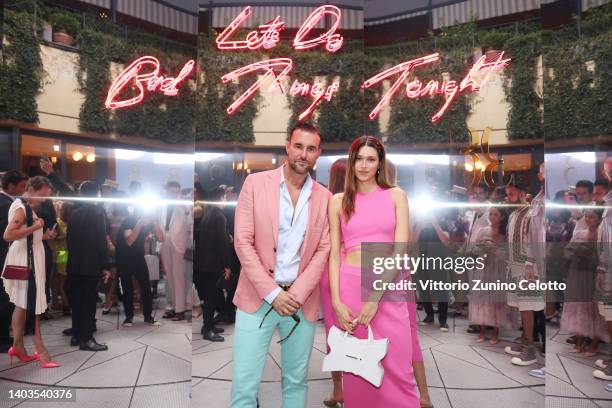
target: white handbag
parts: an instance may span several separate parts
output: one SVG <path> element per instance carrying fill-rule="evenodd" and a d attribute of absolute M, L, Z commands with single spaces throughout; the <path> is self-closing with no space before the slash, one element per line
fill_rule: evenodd
<path fill-rule="evenodd" d="M 380 339 L 375 340 L 370 326 L 368 326 L 368 339 L 359 339 L 336 327 L 337 326 L 331 326 L 328 337 L 328 344 L 330 348 L 330 352 L 323 360 L 323 371 L 343 371 L 352 373 L 361 377 L 375 386 L 380 388 L 384 374 L 384 369 L 380 361 L 385 357 L 388 347 L 388 338 Z"/>

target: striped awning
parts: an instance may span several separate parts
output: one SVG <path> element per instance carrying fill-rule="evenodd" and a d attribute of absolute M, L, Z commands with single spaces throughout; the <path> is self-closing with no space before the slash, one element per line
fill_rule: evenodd
<path fill-rule="evenodd" d="M 150 22 L 174 30 L 191 34 L 197 34 L 198 24 L 198 20 L 197 13 L 175 8 L 154 0 L 130 0 L 128 1 L 118 1 L 117 11 L 124 14 Z M 101 1 L 99 0 L 90 0 L 93 1 Z"/>
<path fill-rule="evenodd" d="M 586 11 L 591 8 L 601 6 L 609 2 L 609 0 L 582 0 L 582 11 Z"/>
<path fill-rule="evenodd" d="M 467 0 L 451 4 L 433 9 L 433 28 L 436 29 L 470 21 L 473 18 L 480 20 L 540 9 L 541 0 L 515 0 L 511 1 L 503 0 Z"/>
<path fill-rule="evenodd" d="M 88 3 L 94 5 L 104 8 L 110 9 L 111 5 L 111 0 L 82 0 L 84 3 Z"/>
<path fill-rule="evenodd" d="M 408 13 L 396 15 L 389 17 L 378 19 L 372 19 L 365 21 L 364 26 L 373 26 L 387 23 L 395 21 L 407 19 L 413 17 L 428 14 L 427 10 L 423 10 L 421 11 Z"/>
<path fill-rule="evenodd" d="M 276 16 L 280 16 L 285 23 L 287 28 L 299 28 L 310 14 L 317 8 L 315 7 L 291 6 L 251 6 L 252 16 L 244 23 L 244 27 L 250 28 L 255 27 L 273 20 Z M 241 6 L 214 6 L 208 9 L 212 14 L 212 28 L 221 29 L 225 27 L 245 8 Z M 354 30 L 363 29 L 363 10 L 352 8 L 341 8 L 342 18 L 340 29 Z M 316 27 L 319 28 L 324 28 L 324 20 L 322 19 Z"/>

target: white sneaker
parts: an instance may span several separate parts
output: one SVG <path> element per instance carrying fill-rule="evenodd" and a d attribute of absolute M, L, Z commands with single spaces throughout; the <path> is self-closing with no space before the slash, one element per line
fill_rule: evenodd
<path fill-rule="evenodd" d="M 525 346 L 522 351 L 520 355 L 511 359 L 511 363 L 515 365 L 523 366 L 527 366 L 533 364 L 537 362 L 536 352 L 535 347 L 531 346 Z"/>
<path fill-rule="evenodd" d="M 597 378 L 608 381 L 612 381 L 612 375 L 611 375 L 607 372 L 612 371 L 612 370 L 605 369 L 603 370 L 596 370 L 593 372 L 593 376 L 596 378 Z"/>
<path fill-rule="evenodd" d="M 519 356 L 521 353 L 523 346 L 522 344 L 517 344 L 510 346 L 506 346 L 504 350 L 507 354 L 515 356 Z"/>
<path fill-rule="evenodd" d="M 534 377 L 544 379 L 546 376 L 545 369 L 544 367 L 541 369 L 530 370 L 528 373 L 529 375 Z"/>
<path fill-rule="evenodd" d="M 595 366 L 602 369 L 605 369 L 610 362 L 609 360 L 599 359 L 595 361 Z"/>
<path fill-rule="evenodd" d="M 122 324 L 122 326 L 127 327 L 132 327 L 133 325 L 133 321 L 128 319 L 126 319 Z"/>

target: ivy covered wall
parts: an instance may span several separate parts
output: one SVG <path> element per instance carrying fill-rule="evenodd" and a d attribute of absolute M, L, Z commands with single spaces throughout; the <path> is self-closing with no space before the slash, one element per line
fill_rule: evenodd
<path fill-rule="evenodd" d="M 41 88 L 42 84 L 43 69 L 37 33 L 41 26 L 39 16 L 36 12 L 38 5 L 35 1 L 14 0 L 5 2 L 4 25 L 3 29 L 6 42 L 1 50 L 0 75 L 0 119 L 11 119 L 24 122 L 33 123 L 38 122 L 36 96 Z"/>
<path fill-rule="evenodd" d="M 553 140 L 592 136 L 612 136 L 612 122 L 609 118 L 612 104 L 612 4 L 608 4 L 591 13 L 587 18 L 564 30 L 544 31 L 542 37 L 545 70 L 544 83 L 545 104 L 544 108 L 545 140 Z"/>
<path fill-rule="evenodd" d="M 214 47 L 214 33 L 200 34 L 198 50 L 142 31 L 124 28 L 99 19 L 94 15 L 80 15 L 81 29 L 77 39 L 79 58 L 79 82 L 84 101 L 79 115 L 80 129 L 85 131 L 147 137 L 173 143 L 197 140 L 254 142 L 253 123 L 261 108 L 261 98 L 256 97 L 230 117 L 224 109 L 253 82 L 251 76 L 226 85 L 218 78 L 234 69 L 265 58 L 290 57 L 294 59 L 294 69 L 290 78 L 312 83 L 316 80 L 340 81 L 340 91 L 329 101 L 321 101 L 312 119 L 330 141 L 348 141 L 358 134 L 382 135 L 378 121 L 369 121 L 366 116 L 382 95 L 382 86 L 361 90 L 363 81 L 385 68 L 433 52 L 440 52 L 442 58 L 439 63 L 419 69 L 419 75 L 425 78 L 462 78 L 473 61 L 474 49 L 504 49 L 513 61 L 505 71 L 504 91 L 510 107 L 506 128 L 509 140 L 544 138 L 550 140 L 590 136 L 609 136 L 612 132 L 608 111 L 611 105 L 612 5 L 608 4 L 593 11 L 585 18 L 566 28 L 552 31 L 542 30 L 537 22 L 516 24 L 491 30 L 478 29 L 474 23 L 454 26 L 426 39 L 384 47 L 366 48 L 358 41 L 348 41 L 339 52 L 332 54 L 319 50 L 296 53 L 285 40 L 264 55 L 257 52 L 218 52 Z M 4 37 L 0 67 L 0 118 L 36 123 L 38 119 L 36 96 L 40 92 L 44 75 L 39 44 L 43 24 L 49 13 L 38 0 L 9 0 L 5 2 Z M 441 96 L 408 100 L 397 95 L 392 100 L 389 124 L 384 135 L 393 143 L 425 143 L 462 142 L 468 139 L 467 121 L 475 94 L 465 93 L 459 97 L 439 122 L 432 124 L 430 119 L 443 103 Z M 125 64 L 144 54 L 151 54 L 159 58 L 164 72 L 173 75 L 197 53 L 199 71 L 197 89 L 185 84 L 177 97 L 168 98 L 158 94 L 148 94 L 143 104 L 111 112 L 104 108 L 104 100 L 111 81 L 112 63 Z M 292 115 L 287 126 L 292 127 L 299 113 L 312 101 L 308 98 L 286 96 Z M 543 80 L 543 94 L 537 91 L 539 80 Z"/>

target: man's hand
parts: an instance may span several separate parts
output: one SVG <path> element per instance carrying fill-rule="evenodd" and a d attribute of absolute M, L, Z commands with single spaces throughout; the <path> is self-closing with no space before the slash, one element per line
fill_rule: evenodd
<path fill-rule="evenodd" d="M 525 264 L 525 279 L 528 281 L 533 281 L 535 277 L 534 268 L 534 263 L 529 261 L 526 261 Z"/>
<path fill-rule="evenodd" d="M 600 270 L 598 270 L 596 276 L 596 286 L 598 290 L 603 291 L 604 289 L 604 284 L 605 280 L 604 277 L 604 273 Z"/>
<path fill-rule="evenodd" d="M 43 233 L 43 239 L 45 240 L 54 239 L 57 237 L 57 233 L 54 230 L 50 229 Z"/>
<path fill-rule="evenodd" d="M 102 276 L 102 277 L 104 284 L 107 284 L 111 276 L 111 272 L 108 270 L 104 270 Z"/>
<path fill-rule="evenodd" d="M 295 314 L 300 307 L 300 304 L 295 300 L 291 294 L 285 291 L 281 291 L 272 303 L 272 307 L 277 311 L 279 315 L 284 316 L 289 316 Z"/>
<path fill-rule="evenodd" d="M 52 162 L 49 160 L 41 159 L 40 164 L 41 170 L 47 175 L 48 175 L 54 172 Z"/>
<path fill-rule="evenodd" d="M 231 274 L 231 270 L 228 266 L 228 268 L 224 268 L 224 278 L 226 281 L 230 279 Z"/>

